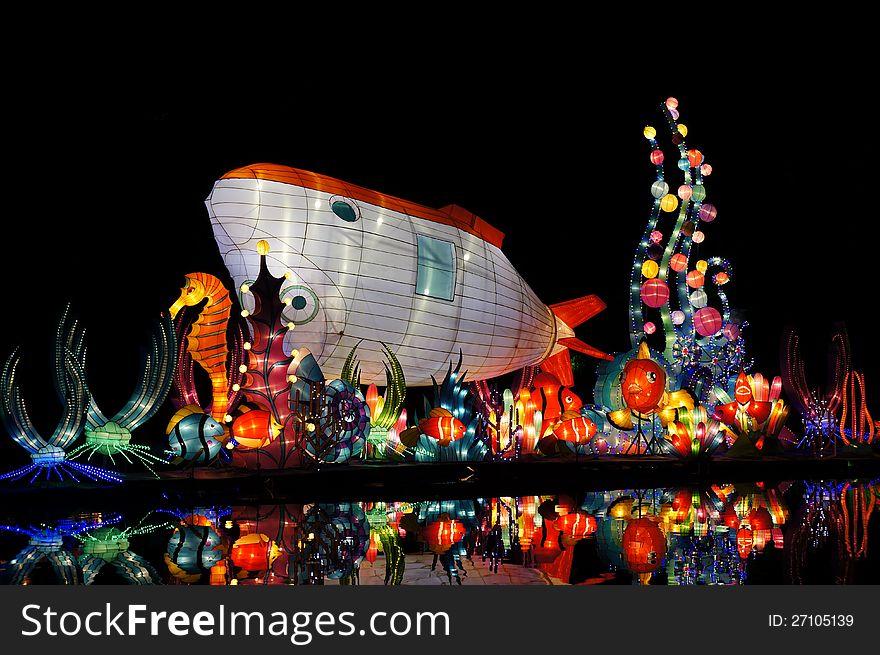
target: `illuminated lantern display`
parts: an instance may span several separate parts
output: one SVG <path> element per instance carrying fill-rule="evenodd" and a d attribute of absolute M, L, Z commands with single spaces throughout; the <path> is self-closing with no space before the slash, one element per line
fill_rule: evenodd
<path fill-rule="evenodd" d="M 202 525 L 182 524 L 175 529 L 169 540 L 164 558 L 170 573 L 175 577 L 186 583 L 195 583 L 216 564 L 223 559 L 225 550 L 220 536 L 210 524 Z"/>
<path fill-rule="evenodd" d="M 195 306 L 207 299 L 207 302 L 201 310 L 197 319 L 192 325 L 187 335 L 187 351 L 195 362 L 207 372 L 211 380 L 212 392 L 211 416 L 215 422 L 222 424 L 226 415 L 229 404 L 229 384 L 226 365 L 228 356 L 227 329 L 232 302 L 227 289 L 217 277 L 206 273 L 195 272 L 186 275 L 180 296 L 169 309 L 173 319 L 184 306 Z"/>
<path fill-rule="evenodd" d="M 328 379 L 341 378 L 347 355 L 359 343 L 360 384 L 383 384 L 386 380 L 386 354 L 376 335 L 383 335 L 386 347 L 398 358 L 409 386 L 430 386 L 445 373 L 449 362 L 462 353 L 462 367 L 472 381 L 494 378 L 573 349 L 603 359 L 607 355 L 574 337 L 574 329 L 606 307 L 596 295 L 547 306 L 535 295 L 501 251 L 503 234 L 478 216 L 456 205 L 435 209 L 312 172 L 273 164 L 253 164 L 228 172 L 216 181 L 205 203 L 218 247 L 229 273 L 238 287 L 258 278 L 263 257 L 268 271 L 278 277 L 289 274 L 280 292 L 286 316 L 295 326 L 297 348 L 310 351 Z M 486 320 L 507 326 L 486 335 Z M 378 312 L 375 298 L 382 298 L 388 309 Z M 262 257 L 256 247 L 259 241 L 268 242 Z"/>
<path fill-rule="evenodd" d="M 697 270 L 691 270 L 687 275 L 686 280 L 688 286 L 695 289 L 703 286 L 704 282 L 704 274 Z"/>
<path fill-rule="evenodd" d="M 670 259 L 669 266 L 672 270 L 676 272 L 680 272 L 684 271 L 687 267 L 687 258 L 684 254 L 680 253 L 675 253 Z"/>
<path fill-rule="evenodd" d="M 624 401 L 629 408 L 643 414 L 649 414 L 657 408 L 659 402 L 665 391 L 666 379 L 665 371 L 655 362 L 651 360 L 646 346 L 644 349 L 640 348 L 639 357 L 629 361 L 625 367 L 621 387 Z"/>
<path fill-rule="evenodd" d="M 667 183 L 661 180 L 656 180 L 652 185 L 651 189 L 651 193 L 654 198 L 660 199 L 664 197 L 669 191 L 669 187 Z"/>
<path fill-rule="evenodd" d="M 698 260 L 695 266 L 696 270 L 705 275 L 708 268 L 708 262 L 705 260 Z"/>
<path fill-rule="evenodd" d="M 737 530 L 736 537 L 737 550 L 741 559 L 747 559 L 752 550 L 754 541 L 753 537 L 753 533 L 751 529 L 743 527 Z"/>
<path fill-rule="evenodd" d="M 666 537 L 656 522 L 646 517 L 630 520 L 623 534 L 622 545 L 623 558 L 626 564 L 627 569 L 637 574 L 651 573 L 659 569 L 667 552 Z"/>
<path fill-rule="evenodd" d="M 663 235 L 659 230 L 653 230 L 650 235 L 650 239 L 653 244 L 658 244 L 662 241 Z"/>
<path fill-rule="evenodd" d="M 661 307 L 666 304 L 669 298 L 669 288 L 665 281 L 655 278 L 651 278 L 641 285 L 641 296 L 642 300 L 648 307 L 657 308 Z"/>
<path fill-rule="evenodd" d="M 542 422 L 539 436 L 545 436 L 549 429 L 557 423 L 566 412 L 574 412 L 573 416 L 579 416 L 578 410 L 582 407 L 583 403 L 580 397 L 568 386 L 563 386 L 557 377 L 547 372 L 541 372 L 533 379 L 532 384 L 534 395 L 525 388 L 520 394 L 520 398 L 525 400 L 535 408 L 531 412 L 540 411 Z M 525 413 L 521 412 L 521 421 L 528 423 L 528 410 Z M 540 400 L 540 406 L 535 406 L 532 397 Z"/>
<path fill-rule="evenodd" d="M 695 328 L 698 334 L 706 337 L 711 336 L 720 331 L 723 323 L 721 315 L 719 311 L 712 307 L 705 307 L 698 310 L 694 315 L 693 319 Z"/>
<path fill-rule="evenodd" d="M 660 206 L 661 210 L 668 213 L 675 211 L 678 207 L 679 202 L 677 197 L 671 194 L 667 194 L 661 199 Z"/>
<path fill-rule="evenodd" d="M 188 405 L 176 412 L 166 429 L 171 451 L 177 461 L 190 461 L 198 463 L 208 463 L 220 452 L 227 434 L 224 426 L 202 411 L 198 405 Z"/>
<path fill-rule="evenodd" d="M 658 275 L 659 268 L 658 264 L 652 260 L 646 260 L 642 267 L 642 274 L 646 279 L 654 278 Z"/>
<path fill-rule="evenodd" d="M 554 526 L 559 532 L 570 539 L 579 540 L 595 534 L 598 526 L 596 518 L 592 515 L 582 511 L 578 511 L 567 514 L 556 519 Z"/>
<path fill-rule="evenodd" d="M 707 203 L 701 206 L 698 214 L 698 218 L 706 223 L 710 223 L 716 219 L 717 215 L 717 210 L 714 205 Z"/>
<path fill-rule="evenodd" d="M 453 545 L 459 543 L 463 538 L 467 531 L 466 527 L 459 521 L 451 519 L 448 514 L 444 513 L 435 521 L 428 523 L 425 528 L 425 538 L 427 542 L 429 550 L 438 554 L 446 553 Z"/>
<path fill-rule="evenodd" d="M 554 428 L 553 433 L 557 438 L 571 443 L 582 444 L 589 442 L 595 435 L 597 431 L 597 427 L 595 423 L 589 419 L 573 412 L 574 416 L 566 418 L 569 412 L 565 412 L 562 416 L 562 421 L 558 426 Z"/>
<path fill-rule="evenodd" d="M 128 402 L 109 420 L 97 405 L 94 395 L 87 391 L 90 398 L 84 431 L 85 442 L 70 451 L 69 458 L 86 457 L 87 461 L 97 454 L 108 456 L 113 462 L 116 455 L 129 460 L 133 457 L 139 460 L 154 476 L 158 477 L 151 465 L 166 462 L 152 454 L 149 447 L 131 443 L 132 432 L 155 415 L 171 388 L 177 362 L 177 350 L 174 327 L 169 317 L 164 314 L 160 320 L 154 322 L 151 347 L 142 354 L 142 372 Z M 69 305 L 57 331 L 57 345 L 63 343 L 67 352 L 71 353 L 84 371 L 86 364 L 86 348 L 85 331 L 78 326 L 78 321 L 68 321 Z M 56 370 L 61 371 L 64 366 L 60 348 L 56 347 Z"/>
<path fill-rule="evenodd" d="M 679 124 L 676 129 L 681 136 L 682 137 L 686 137 L 688 132 L 688 128 L 683 124 Z"/>
<path fill-rule="evenodd" d="M 232 433 L 239 447 L 247 448 L 263 448 L 273 441 L 280 434 L 282 426 L 277 423 L 270 411 L 263 409 L 251 409 L 245 406 L 240 408 L 243 413 L 234 420 L 232 427 Z"/>
<path fill-rule="evenodd" d="M 246 571 L 263 571 L 269 569 L 280 553 L 278 546 L 266 535 L 259 533 L 253 533 L 240 537 L 233 545 L 231 551 L 231 559 L 234 565 Z"/>
<path fill-rule="evenodd" d="M 16 371 L 19 361 L 19 349 L 13 350 L 0 373 L 0 419 L 13 440 L 30 454 L 30 464 L 0 476 L 0 480 L 7 479 L 16 480 L 32 473 L 31 482 L 44 473 L 47 481 L 53 473 L 63 480 L 65 474 L 75 481 L 77 472 L 94 481 L 121 482 L 121 478 L 111 471 L 86 464 L 68 461 L 65 450 L 72 445 L 83 429 L 89 404 L 89 396 L 83 368 L 65 342 L 62 329 L 66 319 L 62 319 L 55 350 L 56 369 L 54 378 L 56 393 L 63 403 L 63 412 L 57 427 L 49 438 L 45 438 L 37 431 L 28 414 L 16 378 Z"/>
<path fill-rule="evenodd" d="M 693 398 L 690 393 L 684 390 L 668 392 L 666 388 L 667 376 L 665 370 L 657 362 L 653 361 L 647 343 L 643 341 L 640 345 L 635 356 L 626 362 L 620 375 L 620 395 L 626 407 L 618 410 L 609 411 L 606 415 L 611 424 L 622 430 L 630 430 L 634 427 L 633 416 L 640 420 L 649 418 L 656 413 L 659 417 L 661 425 L 666 426 L 676 415 L 680 408 L 694 409 Z"/>
<path fill-rule="evenodd" d="M 737 530 L 740 525 L 740 519 L 736 512 L 735 507 L 731 504 L 727 504 L 722 514 L 722 521 L 725 526 L 732 530 Z"/>
<path fill-rule="evenodd" d="M 696 308 L 703 308 L 707 306 L 708 301 L 708 297 L 706 293 L 703 289 L 698 289 L 690 294 L 689 299 L 691 305 Z"/>

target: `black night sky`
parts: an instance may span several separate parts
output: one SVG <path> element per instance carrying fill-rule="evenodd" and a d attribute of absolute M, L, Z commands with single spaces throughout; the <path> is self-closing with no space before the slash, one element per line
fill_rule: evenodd
<path fill-rule="evenodd" d="M 855 365 L 867 373 L 869 408 L 880 415 L 880 362 L 873 348 L 877 322 L 875 164 L 867 155 L 876 122 L 858 84 L 802 84 L 782 77 L 695 86 L 684 83 L 657 84 L 643 79 L 590 83 L 586 70 L 578 81 L 553 72 L 545 77 L 493 77 L 458 88 L 452 75 L 441 93 L 437 85 L 385 86 L 377 82 L 303 85 L 276 97 L 258 83 L 240 88 L 204 88 L 179 96 L 156 85 L 122 95 L 100 88 L 81 88 L 68 94 L 23 96 L 3 109 L 11 141 L 4 152 L 2 359 L 21 343 L 23 392 L 39 429 L 51 434 L 58 410 L 51 384 L 51 331 L 68 300 L 88 331 L 90 383 L 101 407 L 114 413 L 130 395 L 149 320 L 176 300 L 184 274 L 200 270 L 226 277 L 203 203 L 215 179 L 232 168 L 262 161 L 307 169 L 435 207 L 453 203 L 466 207 L 506 233 L 503 251 L 543 301 L 550 304 L 594 292 L 604 298 L 609 308 L 576 331 L 582 339 L 611 353 L 628 348 L 628 285 L 633 253 L 649 215 L 654 174 L 642 128 L 649 123 L 666 130 L 658 106 L 667 96 L 677 96 L 689 147 L 700 149 L 715 171 L 706 179 L 707 199 L 718 207 L 718 219 L 706 227 L 700 255 L 725 257 L 733 263 L 735 278 L 727 287 L 732 306 L 743 311 L 751 326 L 746 333 L 757 372 L 779 374 L 779 341 L 785 324 L 801 331 L 810 380 L 823 381 L 829 332 L 835 320 L 847 323 Z M 666 136 L 667 179 L 680 181 Z M 585 101 L 566 91 L 573 84 L 590 86 Z"/>

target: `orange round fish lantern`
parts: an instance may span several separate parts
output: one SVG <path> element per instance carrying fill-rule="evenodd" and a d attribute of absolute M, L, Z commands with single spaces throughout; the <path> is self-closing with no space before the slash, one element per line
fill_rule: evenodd
<path fill-rule="evenodd" d="M 279 555 L 280 551 L 273 541 L 266 535 L 259 533 L 253 533 L 241 537 L 232 545 L 231 558 L 234 565 L 246 571 L 262 571 L 267 570 Z"/>
<path fill-rule="evenodd" d="M 595 516 L 583 511 L 577 511 L 565 515 L 558 518 L 554 523 L 554 527 L 565 536 L 577 540 L 595 534 L 598 526 Z"/>
<path fill-rule="evenodd" d="M 646 356 L 648 350 L 640 348 L 638 356 L 626 363 L 622 374 L 621 389 L 623 399 L 627 407 L 642 414 L 650 414 L 656 409 L 665 391 L 666 383 L 666 374 L 661 366 Z"/>
<path fill-rule="evenodd" d="M 233 436 L 240 447 L 256 449 L 263 448 L 273 441 L 280 434 L 282 426 L 276 422 L 271 412 L 263 409 L 252 409 L 245 406 L 242 410 L 242 414 L 236 418 L 232 426 L 232 432 Z"/>
<path fill-rule="evenodd" d="M 739 555 L 742 559 L 747 559 L 753 547 L 753 531 L 747 528 L 740 528 L 736 534 L 737 548 Z"/>
<path fill-rule="evenodd" d="M 660 567 L 667 551 L 666 538 L 659 526 L 649 518 L 643 517 L 631 521 L 627 526 L 622 538 L 622 554 L 628 570 L 638 574 L 654 572 Z"/>

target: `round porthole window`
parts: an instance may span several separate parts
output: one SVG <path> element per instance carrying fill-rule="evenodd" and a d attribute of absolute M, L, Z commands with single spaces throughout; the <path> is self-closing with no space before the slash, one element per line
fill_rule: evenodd
<path fill-rule="evenodd" d="M 333 196 L 330 200 L 330 206 L 335 215 L 347 222 L 354 223 L 360 218 L 360 212 L 356 203 L 350 199 L 340 196 Z"/>
<path fill-rule="evenodd" d="M 304 285 L 296 285 L 284 289 L 281 294 L 281 298 L 287 306 L 284 310 L 283 314 L 286 320 L 293 322 L 296 325 L 302 325 L 308 323 L 314 319 L 317 314 L 320 307 L 320 303 L 318 298 L 310 288 Z"/>

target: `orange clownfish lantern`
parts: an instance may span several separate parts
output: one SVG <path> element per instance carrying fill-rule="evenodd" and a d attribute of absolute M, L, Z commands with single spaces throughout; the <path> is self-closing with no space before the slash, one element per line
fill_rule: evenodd
<path fill-rule="evenodd" d="M 582 407 L 583 402 L 578 395 L 574 393 L 570 387 L 563 386 L 555 375 L 547 372 L 543 372 L 536 375 L 532 383 L 533 390 L 532 395 L 541 412 L 543 420 L 541 436 L 545 436 L 549 430 L 566 411 L 577 411 Z"/>
<path fill-rule="evenodd" d="M 466 430 L 466 426 L 458 419 L 453 416 L 448 410 L 441 408 L 436 408 L 430 412 L 429 417 L 419 421 L 419 429 L 421 433 L 437 440 L 441 446 L 447 446 L 453 441 L 459 440 L 464 437 Z"/>
<path fill-rule="evenodd" d="M 406 447 L 415 447 L 421 435 L 425 435 L 438 441 L 440 446 L 447 446 L 451 443 L 464 437 L 467 430 L 466 426 L 449 411 L 443 408 L 436 408 L 431 410 L 428 417 L 420 420 L 417 425 L 406 429 L 399 433 L 399 439 Z"/>

